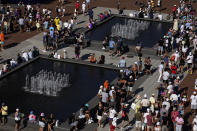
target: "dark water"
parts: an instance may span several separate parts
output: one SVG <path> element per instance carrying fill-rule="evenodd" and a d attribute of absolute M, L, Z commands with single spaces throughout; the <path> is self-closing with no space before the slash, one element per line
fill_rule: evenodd
<path fill-rule="evenodd" d="M 10 75 L 6 78 L 0 81 L 0 100 L 6 101 L 9 107 L 9 113 L 13 113 L 18 106 L 23 112 L 29 113 L 30 110 L 32 110 L 36 113 L 44 112 L 47 113 L 54 113 L 57 118 L 61 120 L 65 120 L 70 114 L 79 110 L 82 104 L 87 102 L 97 94 L 100 84 L 103 83 L 107 79 L 110 81 L 114 80 L 117 75 L 117 73 L 111 70 L 76 64 L 73 64 L 48 60 L 44 59 L 39 59 L 31 64 L 30 64 L 14 73 Z M 26 74 L 33 75 L 39 72 L 42 69 L 50 71 L 66 73 L 70 73 L 71 77 L 71 81 L 72 86 L 68 88 L 64 89 L 60 92 L 59 96 L 55 97 L 46 96 L 35 94 L 25 92 L 22 88 L 25 84 L 25 78 Z"/>
<path fill-rule="evenodd" d="M 130 46 L 134 46 L 139 41 L 141 41 L 144 47 L 147 47 L 152 48 L 158 41 L 163 35 L 167 33 L 169 29 L 172 25 L 168 23 L 156 22 L 151 22 L 151 23 L 148 29 L 142 32 L 140 32 L 138 37 L 133 40 L 124 39 L 124 43 L 128 44 Z M 116 24 L 117 23 L 124 24 L 126 19 L 127 20 L 130 18 L 115 17 L 113 18 L 107 22 L 102 24 L 94 29 L 90 31 L 86 34 L 86 37 L 90 38 L 91 40 L 102 41 L 103 41 L 105 36 L 108 35 L 110 36 L 111 34 L 111 30 L 112 26 Z"/>

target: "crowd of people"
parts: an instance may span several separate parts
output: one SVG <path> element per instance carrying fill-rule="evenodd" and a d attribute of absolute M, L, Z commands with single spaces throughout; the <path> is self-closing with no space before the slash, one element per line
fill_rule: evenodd
<path fill-rule="evenodd" d="M 157 55 L 162 58 L 161 64 L 159 65 L 158 70 L 159 76 L 157 81 L 159 85 L 156 89 L 158 93 L 157 96 L 153 92 L 150 97 L 146 94 L 136 96 L 133 86 L 138 78 L 142 75 L 148 75 L 152 74 L 152 66 L 150 57 L 146 57 L 143 63 L 142 58 L 141 46 L 139 42 L 135 50 L 138 55 L 138 61 L 135 62 L 132 67 L 128 67 L 124 56 L 122 56 L 120 62 L 117 66 L 121 68 L 117 82 L 113 83 L 107 80 L 101 85 L 97 95 L 99 100 L 97 106 L 93 109 L 89 109 L 89 105 L 87 104 L 82 105 L 78 117 L 75 113 L 70 117 L 69 122 L 72 130 L 76 130 L 82 125 L 94 122 L 98 122 L 99 128 L 102 128 L 107 121 L 109 123 L 110 131 L 118 130 L 131 126 L 130 113 L 132 109 L 135 113 L 135 127 L 137 131 L 145 130 L 146 131 L 166 131 L 170 130 L 179 131 L 183 130 L 183 126 L 185 123 L 184 117 L 185 113 L 184 110 L 190 103 L 193 120 L 192 124 L 193 128 L 193 131 L 197 131 L 197 95 L 195 90 L 197 89 L 197 80 L 196 80 L 193 94 L 189 97 L 187 88 L 180 88 L 180 83 L 184 73 L 192 74 L 197 66 L 197 35 L 196 22 L 194 18 L 194 10 L 191 5 L 181 1 L 180 6 L 173 5 L 172 12 L 174 21 L 174 25 L 158 42 Z M 78 0 L 75 5 L 74 17 L 70 21 L 66 20 L 64 23 L 60 18 L 65 16 L 65 6 L 56 6 L 56 16 L 53 20 L 51 16 L 51 10 L 45 8 L 41 10 L 39 4 L 34 7 L 34 6 L 27 4 L 23 11 L 20 7 L 14 8 L 10 6 L 1 8 L 2 19 L 1 22 L 1 26 L 4 30 L 1 34 L 1 48 L 6 43 L 4 39 L 4 34 L 11 33 L 18 31 L 30 31 L 35 30 L 40 31 L 44 30 L 43 41 L 44 49 L 42 51 L 53 50 L 52 57 L 65 59 L 68 58 L 66 50 L 63 50 L 62 54 L 58 54 L 56 50 L 58 49 L 60 43 L 65 40 L 66 37 L 71 36 L 74 25 L 78 23 L 77 16 L 80 13 L 80 7 L 84 15 L 87 7 L 88 11 L 89 19 L 88 29 L 93 27 L 93 12 L 91 8 L 89 8 L 89 0 L 85 0 L 81 8 Z M 47 131 L 52 131 L 57 123 L 53 114 L 48 117 L 43 113 L 37 118 L 33 111 L 30 112 L 28 116 L 25 116 L 17 107 L 14 117 L 16 123 L 15 130 L 20 131 L 20 125 L 26 118 L 30 122 L 35 123 L 38 119 L 39 123 L 40 131 L 49 130 Z M 35 47 L 27 51 L 22 51 L 22 54 L 19 53 L 16 60 L 12 59 L 6 61 L 0 69 L 0 76 L 11 70 L 22 63 L 34 58 L 39 55 L 39 50 Z M 127 46 L 124 45 L 122 38 L 115 40 L 106 36 L 103 42 L 103 51 L 109 46 L 109 51 L 110 55 L 114 55 L 121 56 L 124 52 L 128 51 Z M 80 59 L 80 50 L 83 49 L 83 34 L 75 35 L 75 59 Z M 148 8 L 141 7 L 138 17 L 143 18 L 149 13 L 149 18 L 153 18 L 153 9 L 154 5 L 151 0 L 148 4 Z M 7 121 L 8 107 L 6 103 L 2 103 L 1 112 L 1 120 L 4 125 Z M 93 52 L 88 58 L 91 63 L 105 64 L 105 56 L 101 55 L 97 61 Z M 99 14 L 99 20 L 101 21 L 111 15 L 110 11 Z M 119 119 L 122 121 L 119 127 L 117 121 Z M 135 101 L 130 104 L 129 100 Z M 120 0 L 118 3 L 118 9 L 120 5 Z M 119 113 L 121 117 L 117 117 Z"/>
<path fill-rule="evenodd" d="M 10 59 L 8 59 L 1 64 L 0 72 L 0 76 L 4 75 L 5 74 L 13 69 L 18 66 L 25 62 L 26 62 L 40 55 L 38 48 L 37 49 L 34 45 L 33 49 L 25 50 L 24 50 L 20 53 L 17 54 L 17 58 L 15 59 L 16 58 Z"/>

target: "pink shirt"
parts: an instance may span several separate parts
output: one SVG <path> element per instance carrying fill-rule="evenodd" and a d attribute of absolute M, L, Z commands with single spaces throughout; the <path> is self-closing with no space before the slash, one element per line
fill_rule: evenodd
<path fill-rule="evenodd" d="M 175 121 L 176 119 L 176 122 L 177 125 L 181 125 L 185 122 L 184 121 L 182 117 L 178 118 L 180 117 L 176 117 Z"/>

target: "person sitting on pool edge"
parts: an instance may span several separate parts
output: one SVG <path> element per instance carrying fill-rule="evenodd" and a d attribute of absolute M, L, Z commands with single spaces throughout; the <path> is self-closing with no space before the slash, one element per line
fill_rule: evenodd
<path fill-rule="evenodd" d="M 96 63 L 96 60 L 94 52 L 93 54 L 92 52 L 88 58 L 90 61 L 90 63 Z"/>

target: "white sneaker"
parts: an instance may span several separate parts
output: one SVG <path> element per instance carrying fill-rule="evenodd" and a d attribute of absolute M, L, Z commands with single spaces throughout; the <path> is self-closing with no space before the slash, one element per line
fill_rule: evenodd
<path fill-rule="evenodd" d="M 105 50 L 105 47 L 101 48 L 104 50 Z"/>

